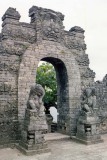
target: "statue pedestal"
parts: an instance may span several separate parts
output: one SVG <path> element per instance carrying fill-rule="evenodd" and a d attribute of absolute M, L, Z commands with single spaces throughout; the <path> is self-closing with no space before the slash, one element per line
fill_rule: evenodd
<path fill-rule="evenodd" d="M 19 144 L 20 145 L 16 147 L 25 154 L 28 155 L 32 155 L 38 153 L 48 152 L 51 150 L 49 149 L 48 148 L 46 141 L 45 143 L 43 132 L 44 134 L 44 129 L 46 129 L 47 128 L 46 123 L 45 115 L 40 114 L 42 115 L 39 116 L 37 112 L 35 111 L 37 110 L 34 110 L 26 109 L 24 124 L 24 128 L 22 132 L 22 136 L 21 140 Z"/>
<path fill-rule="evenodd" d="M 80 116 L 77 123 L 77 132 L 75 138 L 74 136 L 70 138 L 72 138 L 72 139 L 88 145 L 91 144 L 93 144 L 103 142 L 103 139 L 102 141 L 101 136 L 99 132 L 99 125 L 100 125 L 98 117 L 94 115 L 90 114 L 86 113 L 88 114 L 82 115 Z"/>

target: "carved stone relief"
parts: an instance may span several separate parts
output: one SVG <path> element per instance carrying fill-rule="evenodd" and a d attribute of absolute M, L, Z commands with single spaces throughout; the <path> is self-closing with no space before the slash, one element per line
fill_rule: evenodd
<path fill-rule="evenodd" d="M 92 72 L 94 71 L 89 68 L 87 68 L 86 72 L 81 75 L 81 77 L 88 78 L 95 78 L 95 72 Z"/>

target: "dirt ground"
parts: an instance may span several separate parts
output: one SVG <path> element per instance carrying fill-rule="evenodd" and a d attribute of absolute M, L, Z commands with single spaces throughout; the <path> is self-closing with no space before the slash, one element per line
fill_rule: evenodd
<path fill-rule="evenodd" d="M 46 137 L 46 138 L 49 142 L 48 143 L 49 148 L 51 148 L 51 152 L 47 153 L 39 154 L 31 156 L 27 156 L 22 154 L 20 151 L 15 148 L 12 149 L 12 148 L 1 149 L 0 152 L 0 160 L 107 160 L 107 135 L 103 135 L 102 137 L 104 140 L 104 142 L 102 143 L 91 145 L 87 146 L 83 144 L 77 143 L 73 141 L 67 137 L 63 135 L 57 134 L 51 134 Z M 54 139 L 51 141 L 49 140 Z"/>

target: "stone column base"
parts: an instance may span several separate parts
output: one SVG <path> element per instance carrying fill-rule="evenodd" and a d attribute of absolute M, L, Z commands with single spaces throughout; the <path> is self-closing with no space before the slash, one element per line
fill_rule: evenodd
<path fill-rule="evenodd" d="M 51 149 L 48 148 L 46 143 L 44 143 L 42 147 L 38 146 L 34 149 L 27 149 L 23 146 L 25 145 L 26 146 L 26 144 L 18 144 L 17 143 L 16 148 L 24 154 L 28 156 L 35 155 L 35 154 L 39 154 L 51 152 Z M 26 147 L 30 148 L 30 146 L 28 146 Z"/>
<path fill-rule="evenodd" d="M 79 142 L 83 144 L 89 145 L 93 144 L 102 143 L 104 141 L 101 139 L 89 140 L 81 139 L 75 136 L 71 136 L 71 139 L 77 142 Z"/>

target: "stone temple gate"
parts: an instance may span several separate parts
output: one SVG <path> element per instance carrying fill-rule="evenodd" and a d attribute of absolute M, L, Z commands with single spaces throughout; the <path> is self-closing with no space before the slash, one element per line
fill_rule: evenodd
<path fill-rule="evenodd" d="M 38 65 L 41 60 L 52 63 L 55 68 L 57 77 L 58 95 L 57 99 L 59 116 L 58 119 L 58 127 L 60 132 L 68 134 L 75 135 L 76 131 L 76 120 L 78 116 L 78 111 L 80 107 L 80 99 L 81 91 L 82 87 L 86 86 L 94 82 L 95 73 L 89 68 L 89 61 L 88 56 L 85 52 L 86 48 L 86 45 L 84 41 L 84 30 L 77 26 L 73 27 L 68 31 L 64 30 L 63 21 L 65 16 L 59 12 L 56 12 L 48 9 L 40 8 L 34 5 L 29 11 L 29 17 L 31 17 L 31 21 L 29 25 L 29 23 L 19 22 L 20 16 L 19 12 L 12 8 L 8 8 L 2 18 L 2 30 L 0 34 L 0 145 L 5 144 L 14 143 L 20 140 L 20 133 L 23 126 L 23 122 L 25 114 L 25 110 L 30 91 L 30 87 L 35 84 L 36 72 Z"/>

